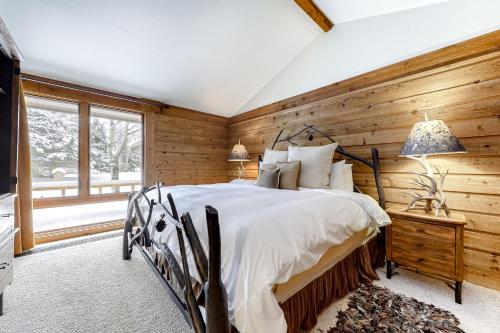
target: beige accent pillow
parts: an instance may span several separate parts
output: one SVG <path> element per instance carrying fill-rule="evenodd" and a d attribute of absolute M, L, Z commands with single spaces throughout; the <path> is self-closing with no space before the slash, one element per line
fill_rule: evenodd
<path fill-rule="evenodd" d="M 298 184 L 301 162 L 302 161 L 295 161 L 291 162 L 277 162 L 276 167 L 280 169 L 280 175 L 279 188 L 282 189 L 294 190 L 298 190 Z"/>
<path fill-rule="evenodd" d="M 338 144 L 335 143 L 323 146 L 303 147 L 297 147 L 289 146 L 288 157 L 288 161 L 301 161 L 301 167 L 299 179 L 299 186 L 303 187 L 316 189 L 319 188 L 327 188 L 329 184 L 330 171 L 332 162 L 333 156 Z"/>
<path fill-rule="evenodd" d="M 277 169 L 269 170 L 262 170 L 259 175 L 256 184 L 258 186 L 268 188 L 277 189 L 279 188 L 280 170 L 280 169 L 275 168 Z"/>
<path fill-rule="evenodd" d="M 261 162 L 259 168 L 259 175 L 263 169 L 264 170 L 268 171 L 272 170 L 276 168 L 276 163 L 265 163 Z"/>

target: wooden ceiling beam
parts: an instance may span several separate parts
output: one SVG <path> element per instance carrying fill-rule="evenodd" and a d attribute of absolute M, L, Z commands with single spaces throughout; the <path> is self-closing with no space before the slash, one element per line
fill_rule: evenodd
<path fill-rule="evenodd" d="M 312 20 L 316 22 L 322 29 L 323 31 L 328 32 L 334 25 L 330 20 L 319 8 L 312 0 L 295 0 L 299 7 L 310 16 Z"/>

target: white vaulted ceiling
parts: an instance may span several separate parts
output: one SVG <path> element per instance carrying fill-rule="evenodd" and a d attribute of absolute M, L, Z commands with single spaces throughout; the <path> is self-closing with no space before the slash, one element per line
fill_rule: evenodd
<path fill-rule="evenodd" d="M 330 20 L 336 24 L 344 23 L 367 18 L 406 10 L 431 5 L 450 0 L 313 0 L 323 12 L 328 16 Z"/>
<path fill-rule="evenodd" d="M 491 13 L 495 0 L 314 0 L 335 25 L 326 35 L 293 0 L 56 0 L 0 0 L 0 14 L 18 44 L 25 59 L 22 65 L 24 72 L 130 95 L 158 100 L 173 105 L 225 116 L 230 116 L 317 88 L 484 32 L 490 31 L 496 25 Z"/>
<path fill-rule="evenodd" d="M 24 55 L 23 71 L 53 78 L 136 96 L 159 100 L 170 104 L 226 116 L 235 112 L 322 31 L 290 0 L 140 0 L 92 0 L 78 1 L 56 0 L 0 0 L 0 14 Z"/>

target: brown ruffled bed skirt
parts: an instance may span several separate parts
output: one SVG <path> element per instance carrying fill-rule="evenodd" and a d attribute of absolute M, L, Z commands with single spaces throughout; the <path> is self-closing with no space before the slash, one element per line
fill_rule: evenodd
<path fill-rule="evenodd" d="M 369 283 L 379 279 L 373 268 L 379 267 L 385 258 L 385 249 L 380 244 L 380 234 L 365 245 L 359 247 L 318 278 L 313 281 L 280 305 L 284 313 L 289 333 L 298 333 L 302 329 L 310 329 L 316 324 L 318 315 L 335 300 L 344 297 L 351 291 L 356 290 L 362 283 Z M 181 296 L 182 290 L 172 275 L 171 269 L 164 257 L 150 247 L 145 249 L 149 254 L 161 273 L 171 284 Z M 200 284 L 193 280 L 193 287 L 196 296 L 203 291 Z"/>
<path fill-rule="evenodd" d="M 327 307 L 335 300 L 344 297 L 351 291 L 355 290 L 363 283 L 368 283 L 379 278 L 372 267 L 368 245 L 363 245 L 355 250 L 350 254 L 321 276 L 310 283 L 297 293 L 280 305 L 285 315 L 289 333 L 298 333 L 302 329 L 311 329 L 317 322 L 317 318 L 321 311 Z"/>

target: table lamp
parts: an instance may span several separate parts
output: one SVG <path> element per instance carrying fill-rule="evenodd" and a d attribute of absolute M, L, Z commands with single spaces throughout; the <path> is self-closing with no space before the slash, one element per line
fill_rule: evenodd
<path fill-rule="evenodd" d="M 239 162 L 240 164 L 238 167 L 238 178 L 240 179 L 244 176 L 246 171 L 244 167 L 243 162 L 247 162 L 251 160 L 248 153 L 244 145 L 242 145 L 239 140 L 238 144 L 235 144 L 228 159 L 228 161 L 233 162 Z"/>
<path fill-rule="evenodd" d="M 466 151 L 464 147 L 445 124 L 440 120 L 429 120 L 426 113 L 424 121 L 419 122 L 414 125 L 401 151 L 399 156 L 405 156 L 418 162 L 425 171 L 424 173 L 412 172 L 417 177 L 413 179 L 413 184 L 425 191 L 425 194 L 415 192 L 411 193 L 405 192 L 412 197 L 412 200 L 404 210 L 421 209 L 428 213 L 432 212 L 434 204 L 436 217 L 443 210 L 448 218 L 451 212 L 446 203 L 446 197 L 443 188 L 444 181 L 448 171 L 442 173 L 435 165 L 434 167 L 439 177 L 438 179 L 433 171 L 433 166 L 431 166 L 427 160 L 427 155 L 432 155 L 456 153 L 465 153 Z M 420 206 L 417 204 L 425 202 L 425 206 Z"/>

